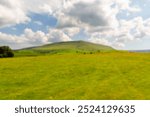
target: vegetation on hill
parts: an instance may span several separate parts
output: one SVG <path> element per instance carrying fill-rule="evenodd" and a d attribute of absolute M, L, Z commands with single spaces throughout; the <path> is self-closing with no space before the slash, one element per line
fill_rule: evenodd
<path fill-rule="evenodd" d="M 111 47 L 93 43 L 82 41 L 72 41 L 68 42 L 61 42 L 50 44 L 45 45 L 36 47 L 27 48 L 15 51 L 15 55 L 18 56 L 33 56 L 37 55 L 52 54 L 70 53 L 84 53 L 82 54 L 91 53 L 91 54 L 94 53 L 104 52 L 111 51 L 116 51 Z"/>

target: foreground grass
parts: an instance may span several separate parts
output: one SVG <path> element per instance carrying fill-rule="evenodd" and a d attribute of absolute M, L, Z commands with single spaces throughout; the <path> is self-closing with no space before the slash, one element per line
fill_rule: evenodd
<path fill-rule="evenodd" d="M 0 99 L 150 99 L 150 73 L 149 75 L 150 67 L 150 54 L 134 53 L 127 53 L 116 52 L 112 53 L 85 54 L 69 54 L 55 55 L 28 57 L 21 57 L 5 59 L 0 59 Z"/>

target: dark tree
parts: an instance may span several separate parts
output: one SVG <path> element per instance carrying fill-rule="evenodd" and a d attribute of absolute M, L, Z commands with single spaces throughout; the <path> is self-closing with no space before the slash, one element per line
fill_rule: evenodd
<path fill-rule="evenodd" d="M 0 58 L 9 57 L 13 57 L 14 55 L 14 54 L 10 47 L 6 46 L 1 46 L 0 49 Z"/>

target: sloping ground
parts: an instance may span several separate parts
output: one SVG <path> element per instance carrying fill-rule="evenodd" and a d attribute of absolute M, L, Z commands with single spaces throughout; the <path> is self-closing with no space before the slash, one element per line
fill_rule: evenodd
<path fill-rule="evenodd" d="M 89 54 L 58 54 L 42 56 L 28 57 L 17 57 L 9 59 L 0 59 L 0 99 L 54 99 L 150 99 L 150 58 L 150 54 L 136 53 L 127 53 L 115 52 L 109 53 L 105 53 Z"/>
<path fill-rule="evenodd" d="M 94 52 L 109 51 L 113 51 L 115 50 L 111 47 L 98 44 L 90 43 L 91 42 L 79 41 L 71 41 L 69 42 L 62 42 L 50 44 L 36 47 L 27 48 L 15 51 L 15 54 L 18 55 L 31 55 L 31 56 L 42 54 L 49 54 L 66 53 L 87 53 Z"/>
<path fill-rule="evenodd" d="M 72 41 L 68 42 L 62 42 L 46 45 L 36 48 L 32 48 L 35 49 L 43 49 L 45 50 L 50 49 L 62 50 L 60 49 L 68 50 L 66 49 L 71 50 L 83 50 L 87 51 L 102 50 L 113 50 L 113 48 L 111 48 L 111 47 L 98 44 L 90 43 L 91 42 L 79 41 Z"/>

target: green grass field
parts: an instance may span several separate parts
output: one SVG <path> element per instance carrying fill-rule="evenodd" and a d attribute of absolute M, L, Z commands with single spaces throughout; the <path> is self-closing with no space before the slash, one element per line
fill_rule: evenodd
<path fill-rule="evenodd" d="M 76 54 L 60 54 L 44 55 L 28 57 L 20 57 L 8 58 L 0 59 L 0 99 L 49 99 L 97 99 L 150 99 L 150 54 L 139 53 L 119 52 L 100 52 L 102 53 L 88 54 L 84 54 L 80 53 Z"/>

